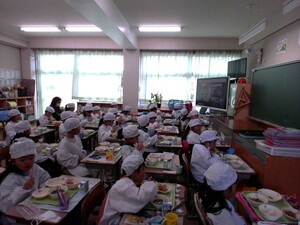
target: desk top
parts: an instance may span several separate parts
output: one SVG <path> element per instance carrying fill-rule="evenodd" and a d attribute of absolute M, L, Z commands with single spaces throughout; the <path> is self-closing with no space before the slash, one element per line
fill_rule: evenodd
<path fill-rule="evenodd" d="M 115 155 L 114 160 L 107 160 L 105 155 L 100 156 L 96 158 L 93 157 L 94 154 L 95 156 L 95 151 L 93 151 L 93 152 L 83 159 L 82 158 L 81 163 L 97 165 L 101 166 L 102 165 L 112 165 L 112 166 L 117 164 L 118 162 L 122 157 L 121 151 L 117 152 L 119 153 Z"/>
<path fill-rule="evenodd" d="M 42 204 L 36 204 L 30 203 L 28 199 L 26 199 L 26 200 L 8 210 L 5 214 L 9 217 L 11 217 L 24 222 L 26 220 L 24 216 L 22 216 L 21 212 L 27 212 L 29 218 L 37 215 L 37 213 L 43 213 L 47 211 L 51 211 L 52 217 L 44 222 L 48 224 L 61 224 L 62 222 L 65 218 L 70 212 L 64 211 L 60 211 L 57 206 L 46 205 Z M 69 211 L 73 211 L 72 210 L 88 192 L 87 193 L 81 192 L 83 191 L 78 191 L 70 200 L 70 206 Z M 98 183 L 100 182 L 100 179 L 90 178 L 80 178 L 85 180 L 89 180 L 89 191 Z M 63 175 L 60 177 L 64 177 L 68 178 L 73 176 L 69 176 Z M 26 223 L 30 223 L 27 219 Z"/>
<path fill-rule="evenodd" d="M 176 165 L 180 165 L 179 155 L 174 155 L 173 160 L 171 163 L 171 168 L 169 169 L 165 169 L 157 168 L 150 166 L 145 166 L 145 173 L 148 174 L 166 175 L 179 176 L 183 173 L 178 173 L 176 170 Z"/>
<path fill-rule="evenodd" d="M 262 125 L 258 123 L 251 120 L 236 120 L 224 118 L 219 118 L 218 121 L 222 124 L 233 130 L 234 132 L 251 131 L 264 131 L 265 129 L 266 128 Z"/>

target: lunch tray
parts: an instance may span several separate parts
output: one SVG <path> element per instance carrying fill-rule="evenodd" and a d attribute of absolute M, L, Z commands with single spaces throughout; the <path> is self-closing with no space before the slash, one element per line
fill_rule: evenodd
<path fill-rule="evenodd" d="M 31 196 L 29 199 L 31 203 L 38 204 L 54 205 L 57 206 L 59 205 L 58 200 L 53 198 L 48 195 L 46 198 L 41 199 L 37 199 Z M 78 191 L 80 189 L 78 188 L 74 189 L 68 189 L 67 192 L 70 196 L 71 199 Z"/>
<path fill-rule="evenodd" d="M 169 193 L 165 194 L 158 192 L 157 194 L 165 195 L 166 196 L 170 198 L 171 200 L 172 206 L 172 210 L 175 206 L 175 194 L 176 186 L 172 184 L 167 183 L 167 185 L 171 187 L 171 191 Z M 142 209 L 149 210 L 160 210 L 154 206 L 151 202 L 151 201 Z M 159 184 L 158 182 L 157 184 Z"/>
<path fill-rule="evenodd" d="M 247 196 L 248 193 L 256 193 L 258 192 L 248 191 L 244 191 L 243 190 L 242 195 L 246 201 L 247 201 L 250 206 L 255 212 L 261 220 L 268 221 L 264 216 L 263 215 L 259 210 L 258 207 L 254 207 L 250 202 L 248 197 Z M 289 203 L 283 198 L 282 199 L 276 202 L 268 202 L 267 204 L 274 206 L 280 209 L 280 210 L 285 207 L 291 207 Z M 273 222 L 286 224 L 296 224 L 298 223 L 289 219 L 283 215 L 278 220 L 274 221 Z M 272 221 L 270 221 L 268 222 L 272 222 Z"/>
<path fill-rule="evenodd" d="M 164 166 L 164 160 L 162 160 L 158 161 L 155 165 L 148 165 L 147 161 L 145 164 L 145 166 L 149 168 L 160 169 L 167 170 L 171 170 L 172 164 L 172 160 L 168 160 L 168 165 L 166 169 Z"/>

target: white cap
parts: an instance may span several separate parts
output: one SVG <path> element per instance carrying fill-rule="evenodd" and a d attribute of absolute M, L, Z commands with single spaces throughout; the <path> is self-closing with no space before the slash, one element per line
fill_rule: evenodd
<path fill-rule="evenodd" d="M 115 102 L 111 102 L 111 106 L 116 106 L 118 104 Z"/>
<path fill-rule="evenodd" d="M 138 128 L 137 126 L 133 125 L 127 125 L 129 126 L 124 127 L 122 133 L 125 139 L 126 138 L 130 138 L 137 137 L 139 135 Z"/>
<path fill-rule="evenodd" d="M 211 188 L 212 189 L 216 191 L 221 191 L 225 190 L 231 186 L 233 184 L 234 184 L 237 179 L 237 174 L 233 168 L 232 168 L 227 164 L 223 162 L 216 162 L 208 168 L 204 174 L 204 176 L 206 179 L 207 183 Z"/>
<path fill-rule="evenodd" d="M 76 114 L 74 112 L 70 111 L 63 111 L 60 115 L 62 121 L 64 121 L 69 118 L 71 118 Z"/>
<path fill-rule="evenodd" d="M 156 118 L 157 116 L 158 115 L 154 112 L 149 112 L 147 115 L 149 119 L 152 118 Z"/>
<path fill-rule="evenodd" d="M 182 116 L 186 116 L 188 114 L 188 110 L 186 108 L 182 108 L 180 111 L 180 113 Z"/>
<path fill-rule="evenodd" d="M 8 111 L 8 117 L 12 117 L 15 116 L 20 115 L 20 111 L 17 109 L 12 109 Z"/>
<path fill-rule="evenodd" d="M 73 103 L 68 103 L 67 106 L 68 109 L 73 108 L 75 108 L 75 104 Z"/>
<path fill-rule="evenodd" d="M 106 121 L 114 121 L 115 119 L 115 115 L 112 113 L 108 113 L 110 112 L 106 113 L 103 117 L 103 120 Z"/>
<path fill-rule="evenodd" d="M 179 103 L 175 103 L 174 105 L 174 109 L 178 109 L 177 110 L 181 108 L 181 104 Z"/>
<path fill-rule="evenodd" d="M 146 126 L 147 124 L 148 122 L 149 124 L 149 117 L 146 115 L 141 115 L 138 119 L 138 124 L 142 127 Z"/>
<path fill-rule="evenodd" d="M 150 104 L 149 109 L 152 110 L 156 108 L 157 110 L 157 104 Z"/>
<path fill-rule="evenodd" d="M 108 113 L 117 114 L 118 112 L 119 111 L 115 108 L 109 108 Z"/>
<path fill-rule="evenodd" d="M 200 137 L 200 142 L 203 143 L 204 143 L 208 141 L 212 141 L 217 140 L 216 133 L 212 130 L 206 130 L 201 133 L 199 139 Z"/>
<path fill-rule="evenodd" d="M 121 167 L 125 172 L 127 176 L 129 176 L 139 168 L 139 166 L 143 164 L 144 162 L 144 160 L 142 156 L 138 154 L 135 154 L 128 156 L 123 162 Z"/>
<path fill-rule="evenodd" d="M 10 155 L 12 159 L 16 159 L 24 156 L 31 155 L 36 153 L 36 146 L 34 142 L 31 139 L 23 137 L 23 138 L 16 139 L 16 143 L 15 141 L 10 147 Z"/>
<path fill-rule="evenodd" d="M 188 117 L 190 117 L 194 116 L 199 115 L 198 111 L 197 110 L 193 110 L 189 112 Z"/>
<path fill-rule="evenodd" d="M 64 125 L 63 123 L 66 132 L 69 132 L 74 129 L 80 127 L 80 122 L 78 118 L 68 118 L 64 123 Z"/>
<path fill-rule="evenodd" d="M 83 111 L 93 111 L 93 106 L 90 104 L 86 104 L 83 109 Z"/>
<path fill-rule="evenodd" d="M 54 113 L 55 111 L 53 107 L 49 106 L 48 107 L 47 106 L 45 111 L 49 112 L 50 113 Z"/>
<path fill-rule="evenodd" d="M 86 119 L 84 119 L 80 121 L 80 127 L 83 127 L 89 124 L 88 120 Z"/>
<path fill-rule="evenodd" d="M 93 110 L 96 111 L 100 110 L 100 107 L 99 106 L 95 106 L 94 105 Z"/>
<path fill-rule="evenodd" d="M 197 118 L 195 119 L 191 119 L 188 124 L 190 127 L 193 127 L 198 125 L 202 125 L 202 122 Z"/>
<path fill-rule="evenodd" d="M 126 105 L 123 110 L 124 111 L 129 111 L 130 112 L 132 108 L 131 106 Z"/>
<path fill-rule="evenodd" d="M 25 121 L 21 121 L 15 125 L 15 129 L 16 133 L 22 133 L 27 130 L 30 130 L 31 129 L 31 125 L 28 120 L 23 120 Z"/>

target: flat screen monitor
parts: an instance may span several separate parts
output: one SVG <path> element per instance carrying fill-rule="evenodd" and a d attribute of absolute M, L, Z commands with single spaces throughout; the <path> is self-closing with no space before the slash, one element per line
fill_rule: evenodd
<path fill-rule="evenodd" d="M 196 105 L 199 106 L 204 107 L 215 110 L 222 111 L 227 111 L 228 94 L 229 86 L 229 77 L 218 77 L 216 78 L 203 78 L 197 79 L 196 101 Z"/>
<path fill-rule="evenodd" d="M 230 61 L 228 63 L 228 68 L 227 75 L 231 77 L 229 78 L 235 78 L 246 77 L 247 65 L 247 58 L 243 58 L 241 59 Z"/>

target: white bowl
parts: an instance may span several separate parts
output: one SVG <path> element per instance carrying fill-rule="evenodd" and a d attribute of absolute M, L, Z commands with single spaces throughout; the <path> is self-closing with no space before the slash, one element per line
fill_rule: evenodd
<path fill-rule="evenodd" d="M 47 197 L 49 193 L 49 188 L 42 188 L 40 189 L 39 189 L 35 191 L 32 193 L 32 197 L 36 198 L 37 199 L 42 199 Z"/>
<path fill-rule="evenodd" d="M 276 202 L 282 199 L 282 195 L 279 194 L 279 193 L 269 189 L 261 189 L 257 190 L 258 193 L 265 196 L 268 200 L 270 202 Z"/>
<path fill-rule="evenodd" d="M 98 146 L 95 148 L 95 152 L 98 153 L 105 153 L 108 149 L 109 151 L 109 147 L 107 146 Z"/>
<path fill-rule="evenodd" d="M 99 143 L 101 147 L 102 146 L 109 146 L 110 144 L 110 142 L 104 141 L 106 142 L 101 142 Z"/>
<path fill-rule="evenodd" d="M 268 203 L 268 199 L 264 196 L 260 194 L 256 193 L 250 193 L 248 194 L 247 195 L 247 196 L 249 200 L 249 201 L 252 205 L 257 207 L 258 206 L 262 204 L 264 204 Z"/>
<path fill-rule="evenodd" d="M 74 189 L 78 188 L 78 186 L 80 182 L 78 179 L 74 178 L 69 178 L 65 181 L 65 185 L 70 189 Z"/>
<path fill-rule="evenodd" d="M 49 187 L 55 187 L 55 188 L 64 184 L 65 183 L 65 179 L 64 178 L 56 177 L 58 178 L 54 178 L 47 180 L 46 185 Z"/>
<path fill-rule="evenodd" d="M 160 158 L 162 154 L 160 153 L 151 153 L 150 152 L 149 157 L 154 158 Z"/>
<path fill-rule="evenodd" d="M 289 219 L 293 221 L 299 221 L 300 219 L 300 211 L 299 211 L 295 209 L 290 207 L 285 207 L 287 208 L 282 208 L 282 211 L 284 215 L 285 216 Z"/>
<path fill-rule="evenodd" d="M 235 160 L 229 160 L 228 163 L 235 169 L 244 169 L 245 167 L 245 163 L 243 161 L 238 159 L 233 159 Z"/>
<path fill-rule="evenodd" d="M 275 221 L 279 219 L 283 214 L 281 210 L 274 206 L 266 204 L 262 204 L 258 206 L 259 211 L 260 211 L 267 220 L 271 221 Z"/>
<path fill-rule="evenodd" d="M 155 208 L 160 209 L 162 208 L 162 202 L 168 202 L 171 200 L 165 195 L 158 194 L 151 202 Z"/>
<path fill-rule="evenodd" d="M 225 154 L 224 157 L 231 160 L 232 159 L 239 159 L 239 157 L 235 155 L 229 154 Z"/>
<path fill-rule="evenodd" d="M 120 143 L 110 143 L 111 148 L 112 147 L 116 147 L 115 148 L 120 146 Z"/>
<path fill-rule="evenodd" d="M 158 193 L 159 192 L 163 194 L 166 194 L 170 192 L 172 188 L 171 187 L 170 185 L 161 183 L 159 184 L 157 184 L 158 189 Z"/>
<path fill-rule="evenodd" d="M 151 166 L 155 165 L 158 161 L 158 159 L 157 158 L 147 157 L 146 162 L 147 164 Z"/>

